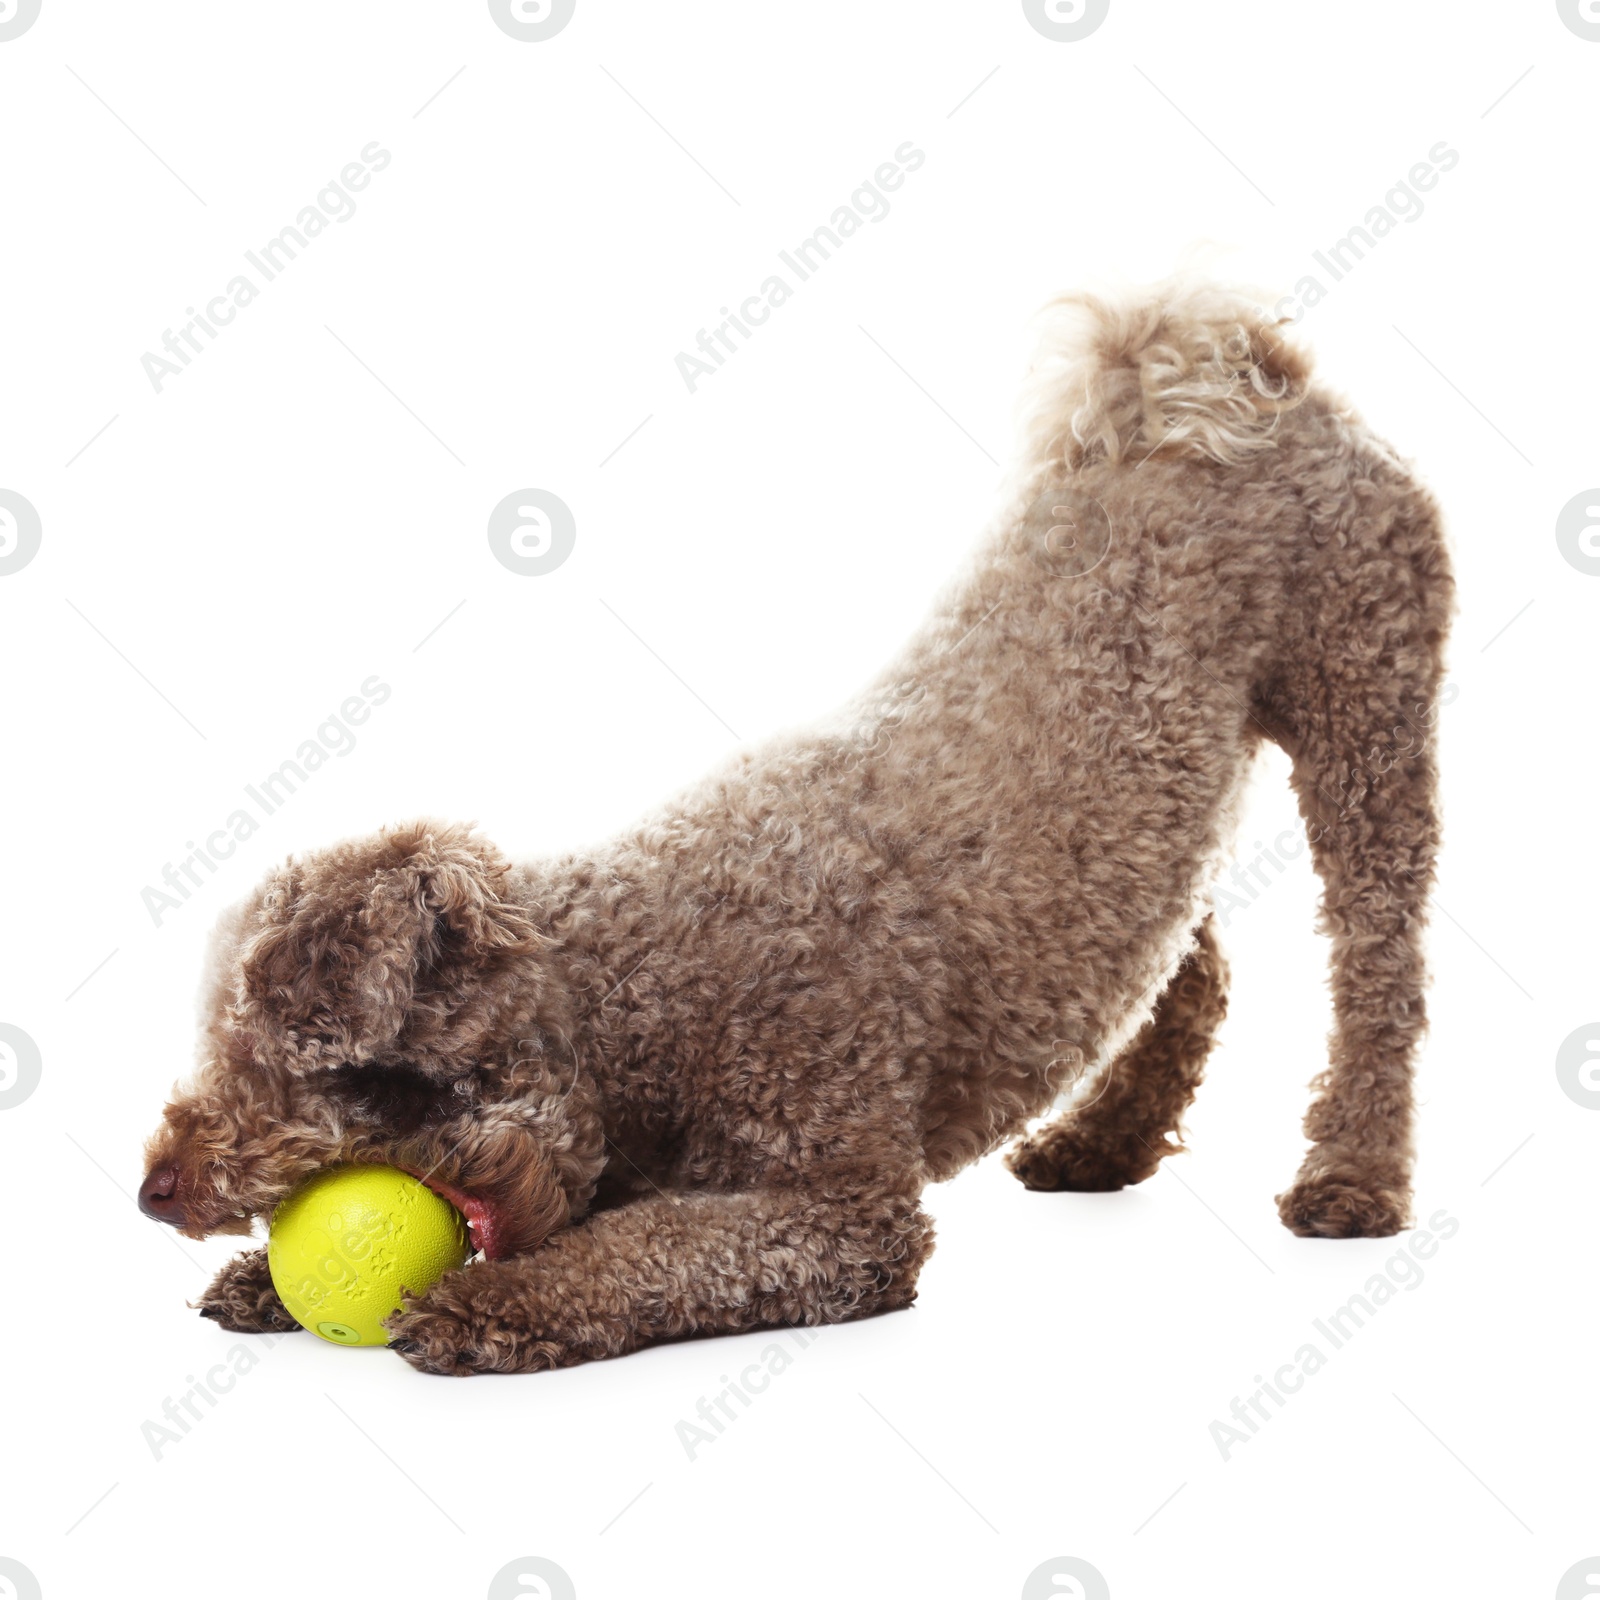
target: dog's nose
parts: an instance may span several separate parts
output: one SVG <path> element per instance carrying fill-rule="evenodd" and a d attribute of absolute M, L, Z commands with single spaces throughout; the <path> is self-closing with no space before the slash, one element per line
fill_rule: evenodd
<path fill-rule="evenodd" d="M 148 1217 L 180 1227 L 185 1220 L 183 1208 L 179 1195 L 179 1172 L 174 1166 L 154 1168 L 143 1181 L 138 1196 L 139 1207 Z"/>

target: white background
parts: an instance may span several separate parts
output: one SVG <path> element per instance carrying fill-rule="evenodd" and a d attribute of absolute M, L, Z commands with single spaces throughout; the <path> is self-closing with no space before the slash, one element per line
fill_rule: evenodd
<path fill-rule="evenodd" d="M 1596 1554 L 1593 1222 L 1600 1118 L 1557 1085 L 1556 1048 L 1595 1015 L 1593 642 L 1600 583 L 1561 558 L 1557 512 L 1595 481 L 1593 108 L 1600 49 L 1564 25 L 1556 6 L 1113 2 L 1108 21 L 1081 43 L 1047 41 L 1014 4 L 656 5 L 585 0 L 558 38 L 517 43 L 478 5 L 45 4 L 36 25 L 0 48 L 0 483 L 38 508 L 42 550 L 0 585 L 6 814 L 0 1017 L 38 1043 L 41 1086 L 0 1118 L 4 1394 L 0 1554 L 27 1566 L 44 1594 L 482 1594 L 513 1557 L 557 1561 L 581 1595 L 1016 1594 L 1047 1557 L 1091 1561 L 1115 1596 L 1551 1595 L 1572 1563 Z M 135 1212 L 141 1144 L 193 1052 L 193 995 L 208 924 L 283 855 L 417 814 L 476 820 L 513 856 L 600 839 L 749 740 L 826 710 L 879 670 L 960 562 L 990 509 L 1032 313 L 1051 293 L 1113 275 L 1162 276 L 1199 242 L 1227 246 L 1217 270 L 1287 290 L 1442 139 L 1460 162 L 1301 323 L 1323 373 L 1416 463 L 1447 509 L 1462 591 L 1442 736 L 1448 837 L 1432 938 L 1434 1030 L 1421 1065 L 1419 1213 L 1458 1219 L 1419 1287 L 1401 1293 L 1226 1462 L 1207 1430 L 1392 1257 L 1400 1241 L 1304 1242 L 1276 1221 L 1330 1016 L 1305 858 L 1229 923 L 1233 1011 L 1190 1122 L 1192 1153 L 1118 1196 L 1029 1195 L 993 1157 L 928 1196 L 940 1237 L 913 1311 L 827 1331 L 693 1462 L 674 1428 L 773 1337 L 691 1343 L 549 1376 L 455 1382 L 421 1377 L 390 1355 L 285 1338 L 157 1460 L 141 1426 L 241 1342 L 184 1309 L 234 1246 L 178 1242 Z M 358 737 L 158 928 L 139 897 L 373 673 L 394 690 Z M 909 139 L 923 168 L 693 396 L 673 360 Z M 157 395 L 139 362 L 374 139 L 393 159 L 334 224 Z M 559 494 L 577 518 L 577 549 L 557 573 L 530 579 L 495 562 L 484 533 L 490 508 L 522 486 Z M 1255 786 L 1244 846 L 1296 825 L 1280 758 Z"/>

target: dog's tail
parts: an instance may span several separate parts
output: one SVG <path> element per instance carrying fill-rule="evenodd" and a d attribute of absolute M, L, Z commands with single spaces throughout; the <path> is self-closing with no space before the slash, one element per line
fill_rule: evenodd
<path fill-rule="evenodd" d="M 1272 446 L 1277 417 L 1306 398 L 1310 375 L 1310 359 L 1287 339 L 1283 326 L 1244 292 L 1210 284 L 1166 285 L 1118 303 L 1089 294 L 1068 295 L 1051 303 L 1042 315 L 1039 348 L 1022 401 L 1023 475 L 1031 477 L 1053 469 L 1076 469 L 1098 461 L 1136 464 L 1154 455 L 1204 457 L 1224 464 Z"/>

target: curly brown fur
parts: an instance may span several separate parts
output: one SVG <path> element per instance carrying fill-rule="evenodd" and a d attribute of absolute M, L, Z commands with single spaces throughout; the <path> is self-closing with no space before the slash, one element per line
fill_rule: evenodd
<path fill-rule="evenodd" d="M 534 1254 L 451 1274 L 392 1319 L 396 1349 L 419 1370 L 454 1375 L 485 1371 L 522 1372 L 623 1354 L 647 1343 L 696 1333 L 744 1331 L 762 1326 L 829 1323 L 907 1305 L 914 1299 L 917 1275 L 932 1246 L 932 1229 L 913 1194 L 883 1195 L 875 1180 L 863 1185 L 831 1173 L 821 1178 L 826 1199 L 802 1189 L 755 1190 L 733 1194 L 687 1192 L 636 1200 L 554 1235 Z"/>
<path fill-rule="evenodd" d="M 386 1161 L 418 1173 L 465 1209 L 486 1259 L 447 1277 L 392 1321 L 400 1353 L 428 1371 L 526 1370 L 623 1352 L 652 1340 L 778 1323 L 835 1321 L 909 1303 L 931 1238 L 916 1196 L 1010 1137 L 1072 1085 L 1075 1061 L 1114 1059 L 1111 1075 L 1013 1161 L 1033 1186 L 1105 1187 L 1139 1181 L 1167 1151 L 1223 1010 L 1222 965 L 1203 915 L 1252 758 L 1264 737 L 1286 748 L 1325 890 L 1323 920 L 1332 941 L 1335 1034 L 1306 1127 L 1313 1144 L 1280 1212 L 1296 1232 L 1339 1236 L 1395 1232 L 1409 1213 L 1412 1060 L 1423 1026 L 1421 929 L 1438 837 L 1431 723 L 1453 590 L 1435 506 L 1408 469 L 1339 402 L 1311 384 L 1309 360 L 1242 299 L 1212 288 L 1162 291 L 1120 308 L 1081 298 L 1058 309 L 1026 410 L 1027 454 L 973 566 L 889 672 L 833 720 L 747 754 L 632 832 L 591 853 L 513 867 L 468 829 L 418 823 L 288 863 L 219 930 L 196 1080 L 175 1097 L 151 1146 L 142 1205 L 194 1235 L 245 1230 L 308 1173 L 336 1161 Z M 234 1267 L 207 1298 L 245 1326 L 251 1267 Z"/>

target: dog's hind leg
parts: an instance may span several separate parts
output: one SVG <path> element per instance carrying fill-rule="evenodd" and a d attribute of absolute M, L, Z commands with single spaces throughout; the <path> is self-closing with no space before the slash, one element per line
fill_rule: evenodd
<path fill-rule="evenodd" d="M 1293 1185 L 1279 1197 L 1280 1218 L 1295 1233 L 1326 1237 L 1388 1236 L 1406 1227 L 1410 1217 L 1413 1107 L 1412 1062 L 1425 1026 L 1422 930 L 1438 835 L 1433 757 L 1423 733 L 1414 752 L 1394 757 L 1384 772 L 1361 771 L 1361 761 L 1390 762 L 1380 743 L 1393 735 L 1385 728 L 1378 745 L 1331 744 L 1319 733 L 1295 752 L 1294 776 L 1324 892 L 1321 922 L 1332 941 L 1331 980 L 1334 1015 L 1329 1064 L 1314 1082 L 1315 1098 L 1305 1118 L 1305 1134 L 1314 1142 Z M 1419 695 L 1410 708 L 1413 716 L 1430 714 L 1427 699 Z"/>
<path fill-rule="evenodd" d="M 1185 956 L 1138 1033 L 1089 1085 L 1084 1099 L 1050 1124 L 1020 1143 L 1007 1157 L 1007 1164 L 1028 1188 L 1037 1190 L 1106 1191 L 1119 1189 L 1152 1176 L 1163 1157 L 1181 1150 L 1181 1119 L 1194 1094 L 1226 1010 L 1228 969 L 1217 943 L 1212 917 L 1199 926 L 1194 948 Z"/>
<path fill-rule="evenodd" d="M 1432 506 L 1416 489 L 1386 495 L 1378 515 L 1356 519 L 1322 592 L 1308 595 L 1308 624 L 1291 661 L 1257 697 L 1263 720 L 1291 756 L 1293 781 L 1323 888 L 1321 926 L 1330 937 L 1333 1014 L 1329 1066 L 1317 1077 L 1304 1131 L 1313 1143 L 1292 1186 L 1277 1201 L 1283 1223 L 1299 1235 L 1331 1237 L 1386 1237 L 1407 1226 L 1411 1212 L 1413 1059 L 1425 1028 L 1423 927 L 1439 837 L 1433 728 L 1438 709 L 1443 645 L 1453 590 Z"/>

